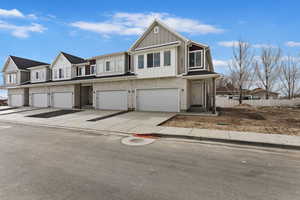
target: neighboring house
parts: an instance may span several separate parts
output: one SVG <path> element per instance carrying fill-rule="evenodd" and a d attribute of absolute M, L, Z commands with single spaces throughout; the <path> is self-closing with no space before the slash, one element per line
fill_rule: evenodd
<path fill-rule="evenodd" d="M 253 98 L 258 99 L 266 99 L 267 93 L 265 89 L 259 88 L 255 88 L 257 89 L 253 89 L 251 92 L 251 96 L 252 94 Z M 279 93 L 275 92 L 269 91 L 269 99 L 277 99 L 279 95 Z"/>
<path fill-rule="evenodd" d="M 23 87 L 22 86 L 22 85 L 30 83 L 31 74 L 30 69 L 32 67 L 37 67 L 49 65 L 49 64 L 41 62 L 14 56 L 9 56 L 6 61 L 3 68 L 3 75 L 4 85 L 8 91 L 8 101 L 10 106 L 25 106 L 29 105 L 29 88 Z"/>
<path fill-rule="evenodd" d="M 214 70 L 210 49 L 207 45 L 189 40 L 157 20 L 155 20 L 138 40 L 132 45 L 128 51 L 97 56 L 85 59 L 61 52 L 50 65 L 43 63 L 36 65 L 23 67 L 27 72 L 8 80 L 15 80 L 13 86 L 6 80 L 9 97 L 9 106 L 23 106 L 28 104 L 34 107 L 78 108 L 91 107 L 97 109 L 120 110 L 156 111 L 175 112 L 186 111 L 200 108 L 205 111 L 215 112 L 215 82 L 219 75 Z M 3 70 L 5 78 L 11 73 L 9 69 L 14 68 L 14 72 L 21 71 L 15 65 L 10 56 Z M 14 98 L 28 99 L 28 102 L 18 100 Z M 12 96 L 17 94 L 21 97 Z"/>

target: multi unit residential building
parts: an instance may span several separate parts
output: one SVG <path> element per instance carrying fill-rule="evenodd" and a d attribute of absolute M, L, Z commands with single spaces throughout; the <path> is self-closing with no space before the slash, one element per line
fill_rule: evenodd
<path fill-rule="evenodd" d="M 97 56 L 89 58 L 82 58 L 62 52 L 57 56 L 51 64 L 13 56 L 9 56 L 3 68 L 4 84 L 8 91 L 8 105 L 15 106 L 50 107 L 71 109 L 76 108 L 90 108 L 112 110 L 162 111 L 169 112 L 178 112 L 199 109 L 205 111 L 215 111 L 215 98 L 216 94 L 215 81 L 219 76 L 214 70 L 209 46 L 188 39 L 174 31 L 159 20 L 155 20 L 138 40 L 127 51 Z"/>

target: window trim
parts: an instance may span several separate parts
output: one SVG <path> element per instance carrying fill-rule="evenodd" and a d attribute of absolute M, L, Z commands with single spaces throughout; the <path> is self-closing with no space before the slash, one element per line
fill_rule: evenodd
<path fill-rule="evenodd" d="M 143 54 L 137 56 L 138 64 L 137 62 L 138 67 L 137 65 L 138 69 L 144 69 L 145 67 L 145 55 Z M 142 67 L 140 67 L 140 62 L 139 58 L 142 57 Z"/>
<path fill-rule="evenodd" d="M 189 69 L 204 69 L 203 56 L 204 56 L 203 51 L 204 50 L 196 50 L 192 51 L 189 51 L 188 54 L 188 65 Z M 193 53 L 194 53 L 195 57 L 194 55 L 195 59 L 194 57 L 195 61 L 195 65 L 196 65 L 196 53 L 199 52 L 201 53 L 201 61 L 200 59 L 201 64 L 200 66 L 196 66 L 191 67 L 190 64 L 190 54 Z"/>
<path fill-rule="evenodd" d="M 155 52 L 148 53 L 146 54 L 147 58 L 147 68 L 162 67 L 160 66 L 162 66 L 161 63 L 162 65 L 161 60 L 161 51 L 153 51 Z M 151 54 L 152 54 L 152 66 L 150 67 L 148 65 L 148 55 Z M 159 54 L 159 64 L 157 67 L 155 64 L 155 54 Z"/>
<path fill-rule="evenodd" d="M 95 75 L 96 73 L 96 64 L 92 64 L 94 65 L 90 65 L 90 72 L 94 71 L 92 72 L 94 73 L 90 73 L 90 75 Z M 92 71 L 92 69 L 93 69 L 93 70 Z"/>
<path fill-rule="evenodd" d="M 172 65 L 171 59 L 172 61 L 171 57 L 172 53 L 171 54 L 171 50 L 164 50 L 163 53 L 163 59 L 164 57 L 163 62 L 164 62 L 163 65 L 164 66 L 168 67 Z M 169 52 L 170 57 L 169 58 L 169 63 L 170 64 L 166 65 L 165 58 L 166 58 L 165 53 L 168 52 Z"/>
<path fill-rule="evenodd" d="M 153 67 L 157 67 L 161 67 L 161 52 L 154 52 L 153 55 Z M 157 61 L 159 61 L 159 65 L 157 66 L 155 64 L 155 54 L 156 54 L 160 55 L 158 56 L 159 60 Z"/>
<path fill-rule="evenodd" d="M 153 68 L 154 66 L 154 53 L 152 52 L 150 53 L 148 53 L 146 54 L 147 58 L 147 68 Z M 149 60 L 152 60 L 152 66 L 148 65 L 149 64 Z M 148 59 L 148 56 L 151 55 L 152 53 L 152 59 Z"/>
<path fill-rule="evenodd" d="M 105 67 L 104 65 L 105 69 L 105 72 L 111 72 L 111 61 L 110 60 L 106 60 L 105 63 Z M 107 70 L 107 63 L 109 63 L 108 67 L 110 68 Z"/>
<path fill-rule="evenodd" d="M 59 68 L 58 73 L 58 75 L 59 79 L 63 79 L 64 77 L 64 73 L 63 68 Z"/>
<path fill-rule="evenodd" d="M 35 73 L 35 79 L 38 80 L 39 80 L 39 72 L 37 70 Z"/>

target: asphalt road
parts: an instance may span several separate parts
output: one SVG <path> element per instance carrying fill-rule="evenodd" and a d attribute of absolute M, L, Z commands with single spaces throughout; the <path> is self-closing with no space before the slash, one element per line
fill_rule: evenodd
<path fill-rule="evenodd" d="M 177 200 L 195 199 L 208 200 L 259 200 L 263 199 L 272 200 L 295 200 L 300 198 L 300 153 L 296 151 L 274 150 L 266 150 L 251 148 L 242 148 L 238 146 L 225 146 L 213 143 L 209 144 L 167 140 L 159 140 L 152 144 L 140 147 L 126 146 L 120 143 L 121 136 L 104 136 L 88 135 L 81 132 L 67 130 L 16 125 L 0 123 L 0 200 L 7 200 L 88 200 L 92 199 L 103 200 L 162 200 L 166 199 Z"/>

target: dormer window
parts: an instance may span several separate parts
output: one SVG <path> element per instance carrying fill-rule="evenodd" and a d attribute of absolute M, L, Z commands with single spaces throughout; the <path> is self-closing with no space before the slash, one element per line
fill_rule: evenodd
<path fill-rule="evenodd" d="M 155 34 L 159 33 L 159 27 L 157 26 L 155 27 L 154 28 L 154 32 Z"/>
<path fill-rule="evenodd" d="M 36 72 L 35 75 L 37 77 L 35 77 L 37 81 L 39 78 L 39 72 Z"/>
<path fill-rule="evenodd" d="M 189 54 L 189 68 L 203 68 L 203 51 L 201 50 L 197 50 L 195 51 L 190 51 Z"/>

